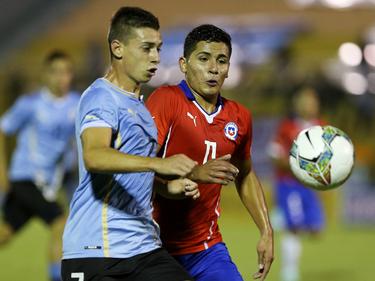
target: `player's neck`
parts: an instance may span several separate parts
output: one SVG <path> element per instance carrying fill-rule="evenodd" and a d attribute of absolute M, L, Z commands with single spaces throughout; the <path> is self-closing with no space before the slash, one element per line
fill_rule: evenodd
<path fill-rule="evenodd" d="M 134 93 L 137 98 L 139 98 L 140 92 L 140 84 L 135 82 L 134 80 L 127 76 L 117 71 L 112 67 L 111 67 L 109 71 L 105 74 L 104 78 L 124 91 Z"/>
<path fill-rule="evenodd" d="M 201 95 L 195 91 L 189 86 L 198 104 L 209 114 L 216 111 L 216 107 L 217 103 L 218 95 L 213 96 L 209 98 L 205 97 L 202 95 Z"/>
<path fill-rule="evenodd" d="M 47 86 L 46 88 L 49 95 L 54 99 L 58 99 L 62 98 L 66 96 L 68 92 L 66 91 L 62 91 L 62 90 L 60 91 Z"/>

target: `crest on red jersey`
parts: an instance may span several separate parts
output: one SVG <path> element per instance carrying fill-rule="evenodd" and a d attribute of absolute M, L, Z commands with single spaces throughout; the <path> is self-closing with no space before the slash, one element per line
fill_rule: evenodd
<path fill-rule="evenodd" d="M 226 137 L 231 140 L 236 140 L 236 139 L 238 135 L 238 127 L 234 122 L 230 122 L 225 125 L 224 132 Z"/>

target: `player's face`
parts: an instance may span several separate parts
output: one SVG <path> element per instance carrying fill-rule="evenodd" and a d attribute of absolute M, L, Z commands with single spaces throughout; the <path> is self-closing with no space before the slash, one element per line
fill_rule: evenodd
<path fill-rule="evenodd" d="M 122 65 L 123 71 L 125 75 L 137 84 L 147 82 L 155 75 L 160 59 L 160 50 L 162 43 L 160 32 L 151 28 L 150 28 L 132 28 L 132 34 L 126 41 L 123 46 L 122 58 L 123 56 Z"/>
<path fill-rule="evenodd" d="M 229 65 L 229 50 L 226 44 L 222 42 L 213 42 L 199 41 L 195 49 L 191 54 L 189 58 L 180 58 L 180 68 L 185 74 L 187 82 L 193 90 L 205 98 L 209 99 L 218 95 L 225 79 L 228 77 Z"/>
<path fill-rule="evenodd" d="M 46 86 L 50 89 L 53 94 L 60 96 L 66 94 L 70 90 L 71 84 L 73 77 L 72 64 L 70 60 L 61 58 L 62 59 L 56 59 L 51 62 L 46 68 L 45 79 Z"/>

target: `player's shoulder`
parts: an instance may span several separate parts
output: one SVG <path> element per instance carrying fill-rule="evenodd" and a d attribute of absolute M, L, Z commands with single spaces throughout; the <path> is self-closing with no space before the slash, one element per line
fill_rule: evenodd
<path fill-rule="evenodd" d="M 240 116 L 248 117 L 250 120 L 251 116 L 251 111 L 247 107 L 236 101 L 221 97 L 222 99 L 223 104 L 224 108 L 225 108 L 231 112 L 235 113 Z"/>
<path fill-rule="evenodd" d="M 94 103 L 98 105 L 103 104 L 101 105 L 108 103 L 114 103 L 115 101 L 110 89 L 107 83 L 104 82 L 103 79 L 100 78 L 96 80 L 85 90 L 80 98 L 81 99 L 80 104 Z"/>
<path fill-rule="evenodd" d="M 29 92 L 23 94 L 17 98 L 17 102 L 19 103 L 23 103 L 28 105 L 29 106 L 42 99 L 42 91 L 40 90 L 37 90 Z"/>
<path fill-rule="evenodd" d="M 163 85 L 154 90 L 150 96 L 150 97 L 155 98 L 161 98 L 159 99 L 166 98 L 179 98 L 183 96 L 183 93 L 178 85 Z"/>

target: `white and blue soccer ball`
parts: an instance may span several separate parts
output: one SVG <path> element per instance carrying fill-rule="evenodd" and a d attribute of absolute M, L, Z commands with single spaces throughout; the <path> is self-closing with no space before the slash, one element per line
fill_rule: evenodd
<path fill-rule="evenodd" d="M 354 147 L 348 135 L 339 129 L 332 126 L 313 126 L 300 132 L 294 141 L 290 151 L 289 162 L 292 171 L 296 178 L 303 184 L 318 190 L 328 190 L 342 185 L 349 177 L 353 168 L 354 162 Z"/>

